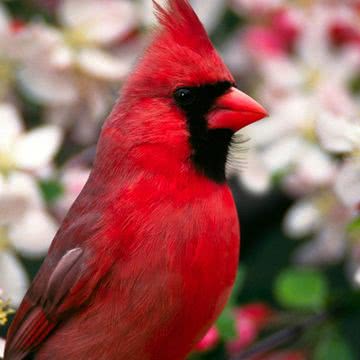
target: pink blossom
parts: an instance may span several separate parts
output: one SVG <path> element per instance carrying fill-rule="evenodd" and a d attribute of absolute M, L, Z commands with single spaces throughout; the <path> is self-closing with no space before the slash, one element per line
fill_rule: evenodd
<path fill-rule="evenodd" d="M 215 326 L 212 326 L 203 338 L 198 343 L 195 348 L 196 351 L 202 352 L 210 350 L 215 347 L 218 343 L 220 338 L 219 335 L 218 331 Z"/>
<path fill-rule="evenodd" d="M 336 45 L 340 45 L 355 44 L 360 46 L 360 28 L 356 28 L 351 24 L 344 21 L 339 20 L 334 22 L 330 27 L 329 31 L 331 39 Z"/>
<path fill-rule="evenodd" d="M 235 354 L 240 352 L 247 347 L 253 343 L 256 339 L 260 331 L 269 320 L 272 314 L 272 310 L 266 305 L 261 303 L 254 303 L 235 310 L 236 324 L 236 328 L 238 335 L 236 339 L 227 343 L 227 349 L 230 354 Z"/>
<path fill-rule="evenodd" d="M 262 327 L 267 324 L 269 320 L 273 313 L 273 312 L 269 307 L 268 305 L 261 303 L 254 303 L 246 305 L 239 310 L 239 316 L 243 316 L 247 317 L 253 321 L 257 327 Z"/>
<path fill-rule="evenodd" d="M 26 23 L 23 21 L 19 19 L 13 19 L 10 23 L 10 28 L 11 32 L 15 34 L 20 32 L 24 30 L 26 27 Z"/>
<path fill-rule="evenodd" d="M 282 9 L 275 12 L 270 20 L 270 25 L 252 25 L 245 31 L 244 40 L 247 47 L 256 58 L 286 56 L 293 47 L 300 34 L 300 21 L 299 16 L 296 12 L 285 9 Z"/>
<path fill-rule="evenodd" d="M 298 13 L 293 9 L 281 9 L 275 13 L 272 19 L 271 24 L 273 31 L 277 33 L 283 44 L 286 48 L 288 50 L 292 49 L 301 32 L 301 20 Z"/>
<path fill-rule="evenodd" d="M 251 26 L 246 30 L 244 37 L 244 41 L 248 49 L 255 58 L 260 59 L 264 57 L 273 57 L 284 56 L 286 52 L 286 47 L 282 40 L 278 35 L 277 32 L 270 28 L 262 26 Z"/>

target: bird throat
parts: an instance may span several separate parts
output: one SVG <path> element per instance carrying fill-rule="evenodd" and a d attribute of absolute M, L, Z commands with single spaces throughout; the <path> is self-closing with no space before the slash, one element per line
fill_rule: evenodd
<path fill-rule="evenodd" d="M 194 126 L 191 131 L 190 142 L 192 149 L 191 160 L 197 169 L 204 174 L 204 175 L 218 183 L 223 183 L 226 181 L 225 172 L 227 158 L 231 141 L 233 134 L 232 130 L 224 129 L 208 130 L 207 128 L 202 131 L 197 127 Z M 206 120 L 204 120 L 206 126 Z"/>
<path fill-rule="evenodd" d="M 233 85 L 228 82 L 221 82 L 199 87 L 198 91 L 203 94 L 201 97 L 201 106 L 196 106 L 186 109 L 186 113 L 187 123 L 190 135 L 189 140 L 192 149 L 191 160 L 198 171 L 218 183 L 223 183 L 226 181 L 225 172 L 226 164 L 230 146 L 233 135 L 233 131 L 229 129 L 209 129 L 207 123 L 206 116 L 207 112 L 211 109 L 218 96 L 222 95 Z"/>

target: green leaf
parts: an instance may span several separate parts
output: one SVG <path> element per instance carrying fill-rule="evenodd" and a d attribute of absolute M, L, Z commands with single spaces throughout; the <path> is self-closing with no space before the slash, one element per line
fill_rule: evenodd
<path fill-rule="evenodd" d="M 273 173 L 272 176 L 272 183 L 276 186 L 280 186 L 285 176 L 288 174 L 289 170 L 289 169 L 286 168 L 286 169 L 279 170 Z"/>
<path fill-rule="evenodd" d="M 245 280 L 246 272 L 244 267 L 239 267 L 235 281 L 230 298 L 228 303 L 234 306 L 236 303 L 237 296 L 239 295 L 240 291 L 244 284 Z"/>
<path fill-rule="evenodd" d="M 62 196 L 64 192 L 64 188 L 63 187 L 60 183 L 55 180 L 44 180 L 39 182 L 39 186 L 44 198 L 46 202 L 51 204 L 51 203 L 55 202 L 58 198 Z"/>
<path fill-rule="evenodd" d="M 314 356 L 314 360 L 355 360 L 354 356 L 352 353 L 351 349 L 347 343 L 344 339 L 338 332 L 335 328 L 328 328 L 325 333 L 322 337 L 315 350 Z"/>
<path fill-rule="evenodd" d="M 237 337 L 236 324 L 234 314 L 232 309 L 229 305 L 227 306 L 226 306 L 224 310 L 218 319 L 216 323 L 216 326 L 222 339 L 225 341 L 228 341 L 233 339 Z"/>
<path fill-rule="evenodd" d="M 360 77 L 358 74 L 357 76 L 355 75 L 350 82 L 350 89 L 353 93 L 358 94 L 360 93 Z"/>
<path fill-rule="evenodd" d="M 242 266 L 238 270 L 233 289 L 228 302 L 222 313 L 216 322 L 216 326 L 219 332 L 221 337 L 224 341 L 228 341 L 233 339 L 237 337 L 236 325 L 236 321 L 234 315 L 233 308 L 236 304 L 236 299 L 244 283 L 245 277 L 245 270 Z"/>
<path fill-rule="evenodd" d="M 360 233 L 360 217 L 356 217 L 348 226 L 347 229 L 349 233 Z"/>
<path fill-rule="evenodd" d="M 307 269 L 289 269 L 282 272 L 275 282 L 275 295 L 278 302 L 285 307 L 301 310 L 319 310 L 324 308 L 328 297 L 328 285 L 326 279 L 322 273 L 318 271 Z"/>

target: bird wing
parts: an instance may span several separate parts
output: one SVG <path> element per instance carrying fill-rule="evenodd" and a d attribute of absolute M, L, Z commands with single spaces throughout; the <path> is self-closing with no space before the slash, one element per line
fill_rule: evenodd
<path fill-rule="evenodd" d="M 85 303 L 89 298 L 93 292 L 99 280 L 109 268 L 98 268 L 96 272 L 91 271 L 87 265 L 86 260 L 85 251 L 79 247 L 67 251 L 60 259 L 55 266 L 51 266 L 51 259 L 44 263 L 44 267 L 24 298 L 22 303 L 10 328 L 7 340 L 5 352 L 5 360 L 19 360 L 23 359 L 34 351 L 47 337 L 54 328 L 70 313 Z M 50 272 L 50 268 L 55 270 Z"/>

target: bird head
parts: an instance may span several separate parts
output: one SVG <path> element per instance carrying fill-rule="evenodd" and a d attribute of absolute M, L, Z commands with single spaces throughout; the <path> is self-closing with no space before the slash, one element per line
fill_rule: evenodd
<path fill-rule="evenodd" d="M 225 182 L 225 165 L 229 147 L 233 134 L 245 126 L 266 116 L 266 110 L 254 100 L 236 88 L 234 79 L 212 44 L 202 24 L 187 0 L 168 0 L 167 7 L 162 7 L 153 0 L 159 25 L 153 40 L 140 60 L 124 86 L 122 95 L 110 118 L 106 127 L 111 133 L 115 128 L 128 138 L 122 140 L 123 144 L 128 142 L 133 152 L 137 150 L 136 158 L 141 160 L 141 155 L 155 170 L 155 166 L 171 168 L 169 162 L 181 164 L 183 170 L 187 165 L 216 182 Z"/>

